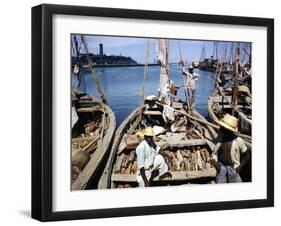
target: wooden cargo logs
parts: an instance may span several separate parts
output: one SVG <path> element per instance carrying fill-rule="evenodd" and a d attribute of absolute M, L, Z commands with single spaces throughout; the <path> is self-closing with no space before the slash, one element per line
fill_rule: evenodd
<path fill-rule="evenodd" d="M 117 156 L 117 159 L 115 165 L 115 173 L 116 173 L 135 174 L 137 170 L 137 165 L 136 160 L 135 151 L 132 151 L 127 154 L 123 153 L 121 155 Z"/>
<path fill-rule="evenodd" d="M 168 148 L 164 150 L 165 154 L 164 158 L 167 164 L 170 171 L 199 171 L 204 169 L 208 169 L 212 167 L 211 160 L 209 152 L 205 146 L 194 146 L 188 149 L 186 148 Z M 128 151 L 124 152 L 117 156 L 114 171 L 115 173 L 130 174 L 135 174 L 137 170 L 137 167 L 135 151 Z"/>

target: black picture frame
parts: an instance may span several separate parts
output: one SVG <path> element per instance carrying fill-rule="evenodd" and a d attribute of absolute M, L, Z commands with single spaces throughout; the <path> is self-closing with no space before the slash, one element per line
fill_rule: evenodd
<path fill-rule="evenodd" d="M 42 221 L 71 220 L 76 219 L 118 217 L 127 216 L 174 213 L 203 211 L 237 209 L 247 208 L 268 207 L 274 206 L 274 19 L 230 16 L 208 15 L 171 12 L 150 11 L 126 9 L 92 7 L 57 5 L 43 4 L 32 8 L 32 218 Z M 53 109 L 52 102 L 52 20 L 54 14 L 89 16 L 136 19 L 206 23 L 230 25 L 244 25 L 251 26 L 266 27 L 267 31 L 267 151 L 267 195 L 266 199 L 262 199 L 242 201 L 234 201 L 203 203 L 151 206 L 86 210 L 77 210 L 58 212 L 52 211 L 52 111 Z"/>

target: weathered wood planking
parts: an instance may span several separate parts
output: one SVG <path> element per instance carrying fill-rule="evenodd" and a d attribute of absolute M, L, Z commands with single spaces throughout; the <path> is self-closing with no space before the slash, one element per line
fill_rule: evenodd
<path fill-rule="evenodd" d="M 203 178 L 212 177 L 216 177 L 216 172 L 215 168 L 209 168 L 211 169 L 206 169 L 198 171 L 170 171 L 171 175 L 172 173 L 172 178 L 164 178 L 163 181 L 179 181 L 196 179 Z M 112 181 L 117 182 L 137 182 L 136 178 L 136 174 L 121 174 L 117 173 L 119 174 L 112 174 L 111 179 Z M 159 181 L 159 176 L 157 176 L 157 177 L 152 180 L 154 181 Z"/>
<path fill-rule="evenodd" d="M 87 112 L 102 111 L 103 112 L 102 108 L 99 106 L 94 106 L 90 107 L 85 107 L 79 108 L 78 107 L 77 112 Z"/>
<path fill-rule="evenodd" d="M 173 141 L 169 140 L 169 142 L 165 141 L 154 142 L 158 145 L 157 146 L 163 147 L 161 146 L 163 146 L 167 144 L 167 143 L 172 147 L 185 147 L 201 145 L 206 145 L 206 143 L 205 139 L 188 139 L 190 140 L 178 141 Z"/>
<path fill-rule="evenodd" d="M 227 96 L 223 97 L 218 95 L 214 95 L 216 96 L 213 96 L 213 101 L 216 102 L 221 103 L 222 102 L 227 103 L 229 100 L 231 102 L 232 97 L 231 96 Z"/>
<path fill-rule="evenodd" d="M 145 115 L 153 115 L 160 116 L 163 114 L 159 111 L 151 111 L 147 110 L 142 113 Z"/>
<path fill-rule="evenodd" d="M 140 113 L 140 111 L 143 111 L 144 107 L 144 105 L 134 110 L 121 124 L 118 128 L 115 134 L 109 157 L 106 164 L 105 168 L 99 181 L 98 187 L 99 189 L 110 188 L 111 186 L 111 175 L 113 171 L 114 164 L 117 156 L 116 155 L 118 151 L 119 145 L 122 139 L 124 134 L 129 128 L 127 127 L 129 123 L 133 123 L 134 121 Z"/>
<path fill-rule="evenodd" d="M 92 141 L 94 139 L 98 138 L 98 136 L 87 136 L 89 137 L 84 137 L 72 138 L 72 143 L 82 141 Z"/>

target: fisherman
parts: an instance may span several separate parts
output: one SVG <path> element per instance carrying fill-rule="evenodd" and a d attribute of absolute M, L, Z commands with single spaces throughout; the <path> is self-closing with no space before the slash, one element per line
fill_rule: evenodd
<path fill-rule="evenodd" d="M 241 170 L 246 164 L 250 157 L 250 152 L 244 142 L 242 138 L 238 137 L 235 133 L 238 132 L 238 119 L 228 114 L 225 114 L 223 118 L 217 122 L 220 124 L 220 132 L 217 139 L 215 146 L 212 153 L 212 162 L 217 171 L 216 183 L 233 183 L 242 182 L 241 178 L 239 174 Z M 244 154 L 244 158 L 240 159 L 240 154 Z"/>
<path fill-rule="evenodd" d="M 151 127 L 147 127 L 143 132 L 144 140 L 140 143 L 136 149 L 137 161 L 137 182 L 139 183 L 139 187 L 150 187 L 151 181 L 155 176 L 159 175 L 159 180 L 162 180 L 167 177 L 171 177 L 171 173 L 168 172 L 168 167 L 163 156 L 165 156 L 165 152 L 163 152 L 163 147 L 161 150 L 155 143 L 153 139 L 155 135 L 153 130 Z"/>
<path fill-rule="evenodd" d="M 196 85 L 196 83 L 197 79 L 198 81 L 199 75 L 193 71 L 193 67 L 191 63 L 188 68 L 188 72 L 187 72 L 184 70 L 183 72 L 186 77 L 185 80 L 185 84 L 187 88 L 190 101 L 190 107 L 193 108 L 194 108 L 195 104 Z"/>
<path fill-rule="evenodd" d="M 194 109 L 195 103 L 196 85 L 196 81 L 198 80 L 199 76 L 198 74 L 193 71 L 193 67 L 191 63 L 190 66 L 189 64 L 188 71 L 185 70 L 184 63 L 183 61 L 180 61 L 179 64 L 182 68 L 182 72 L 185 77 L 185 82 L 184 86 L 187 90 L 187 94 L 189 99 L 189 106 Z"/>

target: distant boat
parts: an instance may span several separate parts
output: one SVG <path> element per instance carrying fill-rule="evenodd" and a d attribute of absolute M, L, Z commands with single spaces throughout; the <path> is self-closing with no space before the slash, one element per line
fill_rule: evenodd
<path fill-rule="evenodd" d="M 218 60 L 218 42 L 214 42 L 213 51 L 213 55 L 209 58 L 205 57 L 206 53 L 205 52 L 205 47 L 204 43 L 201 51 L 201 55 L 199 63 L 199 69 L 201 70 L 212 71 L 216 71 L 217 67 Z"/>
<path fill-rule="evenodd" d="M 198 61 L 194 61 L 193 60 L 192 65 L 194 68 L 198 68 L 200 64 L 199 63 Z"/>
<path fill-rule="evenodd" d="M 217 68 L 217 60 L 213 59 L 212 55 L 211 58 L 206 58 L 202 61 L 199 64 L 199 69 L 202 70 L 211 71 L 215 71 Z"/>
<path fill-rule="evenodd" d="M 158 57 L 161 62 L 160 77 L 160 96 L 152 96 L 146 97 L 139 107 L 132 112 L 121 124 L 118 128 L 114 139 L 109 159 L 102 177 L 99 184 L 99 188 L 121 188 L 134 187 L 138 186 L 136 178 L 136 173 L 137 169 L 135 149 L 141 141 L 141 131 L 148 126 L 152 127 L 156 134 L 155 140 L 157 145 L 161 147 L 168 144 L 171 148 L 164 151 L 171 157 L 165 159 L 168 165 L 172 178 L 166 178 L 161 182 L 158 177 L 153 179 L 153 183 L 157 184 L 166 185 L 185 184 L 200 178 L 207 182 L 214 179 L 216 172 L 210 161 L 210 151 L 213 144 L 212 141 L 217 135 L 213 128 L 209 126 L 207 120 L 194 109 L 187 110 L 188 107 L 186 102 L 174 98 L 162 99 L 160 98 L 167 86 L 171 82 L 168 71 L 168 40 L 158 40 Z M 165 119 L 167 110 L 176 114 L 174 120 L 169 120 Z"/>

